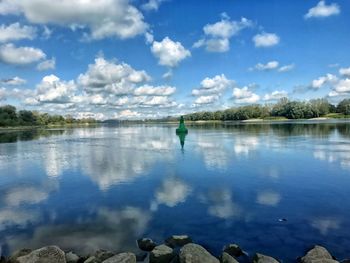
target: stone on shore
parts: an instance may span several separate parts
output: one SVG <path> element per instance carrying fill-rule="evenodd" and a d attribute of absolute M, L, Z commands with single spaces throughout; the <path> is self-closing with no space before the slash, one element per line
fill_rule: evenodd
<path fill-rule="evenodd" d="M 65 254 L 66 260 L 67 263 L 77 263 L 79 261 L 80 257 L 74 253 L 73 252 L 69 252 Z"/>
<path fill-rule="evenodd" d="M 253 263 L 279 263 L 279 261 L 278 261 L 272 257 L 257 253 L 256 253 L 253 258 Z"/>
<path fill-rule="evenodd" d="M 121 253 L 107 259 L 101 262 L 104 263 L 136 263 L 136 256 L 132 253 Z"/>
<path fill-rule="evenodd" d="M 233 257 L 229 254 L 225 252 L 223 252 L 221 258 L 221 262 L 224 263 L 238 263 L 238 261 Z"/>
<path fill-rule="evenodd" d="M 219 260 L 213 256 L 205 249 L 201 246 L 196 244 L 190 243 L 184 246 L 180 251 L 180 256 L 179 254 L 180 262 L 181 263 L 219 263 Z"/>
<path fill-rule="evenodd" d="M 103 250 L 99 250 L 97 251 L 96 251 L 94 255 L 96 258 L 97 259 L 101 262 L 105 260 L 114 256 L 116 254 L 110 251 Z"/>
<path fill-rule="evenodd" d="M 184 246 L 185 245 L 189 243 L 192 243 L 192 239 L 187 235 L 172 235 L 172 236 L 168 238 L 165 240 L 165 244 L 173 248 L 178 247 Z"/>
<path fill-rule="evenodd" d="M 17 263 L 17 258 L 23 256 L 27 255 L 33 251 L 30 249 L 25 248 L 23 249 L 17 250 L 12 254 L 8 260 L 8 263 Z"/>
<path fill-rule="evenodd" d="M 163 244 L 163 245 L 156 246 L 151 252 L 150 255 L 150 263 L 168 263 L 172 260 L 175 255 L 173 249 Z"/>
<path fill-rule="evenodd" d="M 305 256 L 301 258 L 301 262 L 304 263 L 336 263 L 339 261 L 334 260 L 331 255 L 327 250 L 327 249 L 321 246 L 316 245 L 313 249 L 309 250 Z"/>
<path fill-rule="evenodd" d="M 233 257 L 238 257 L 244 255 L 244 254 L 241 248 L 236 244 L 229 244 L 224 247 L 223 252 L 225 252 Z"/>
<path fill-rule="evenodd" d="M 65 253 L 59 248 L 56 246 L 48 246 L 35 250 L 28 254 L 17 258 L 17 262 L 20 263 L 66 263 Z"/>
<path fill-rule="evenodd" d="M 140 249 L 144 251 L 152 251 L 156 246 L 156 244 L 152 239 L 148 238 L 137 239 L 137 244 Z"/>

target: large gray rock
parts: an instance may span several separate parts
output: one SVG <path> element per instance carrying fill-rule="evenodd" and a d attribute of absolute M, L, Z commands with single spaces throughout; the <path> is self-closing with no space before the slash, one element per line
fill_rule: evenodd
<path fill-rule="evenodd" d="M 132 253 L 120 253 L 122 254 L 118 254 L 103 261 L 102 263 L 136 263 L 136 256 Z"/>
<path fill-rule="evenodd" d="M 224 247 L 223 252 L 225 252 L 234 257 L 238 257 L 243 255 L 244 254 L 241 248 L 236 244 L 229 244 Z"/>
<path fill-rule="evenodd" d="M 219 260 L 213 256 L 205 249 L 201 246 L 196 244 L 190 243 L 191 244 L 186 244 L 180 251 L 180 256 L 179 254 L 180 262 L 181 263 L 219 263 Z"/>
<path fill-rule="evenodd" d="M 85 263 L 101 263 L 101 260 L 100 260 L 94 256 L 91 256 L 87 258 L 84 262 Z"/>
<path fill-rule="evenodd" d="M 156 246 L 156 244 L 152 239 L 148 238 L 137 239 L 137 244 L 140 249 L 144 251 L 152 251 Z"/>
<path fill-rule="evenodd" d="M 189 243 L 192 243 L 192 239 L 187 235 L 173 235 L 165 240 L 165 244 L 173 248 L 174 248 L 178 246 L 183 246 Z"/>
<path fill-rule="evenodd" d="M 257 253 L 256 253 L 253 258 L 253 263 L 280 263 L 277 260 L 272 257 Z"/>
<path fill-rule="evenodd" d="M 73 252 L 69 252 L 65 254 L 66 260 L 67 263 L 77 263 L 79 261 L 80 257 L 74 253 Z"/>
<path fill-rule="evenodd" d="M 238 261 L 233 257 L 227 253 L 225 252 L 223 252 L 221 258 L 221 262 L 224 263 L 238 263 Z"/>
<path fill-rule="evenodd" d="M 17 262 L 20 263 L 66 263 L 65 254 L 63 251 L 56 246 L 48 246 L 33 251 L 27 255 L 23 256 L 17 258 Z"/>
<path fill-rule="evenodd" d="M 333 260 L 333 259 L 331 255 L 327 250 L 327 249 L 321 246 L 316 245 L 313 249 L 309 250 L 305 256 L 301 258 L 301 262 L 304 263 L 336 263 L 339 261 Z"/>
<path fill-rule="evenodd" d="M 33 251 L 31 249 L 23 248 L 25 249 L 21 249 L 14 252 L 10 257 L 8 261 L 8 263 L 17 263 L 17 258 L 23 256 L 27 255 Z"/>
<path fill-rule="evenodd" d="M 172 260 L 175 255 L 173 249 L 163 244 L 163 245 L 156 246 L 151 252 L 150 255 L 150 263 L 168 263 Z"/>
<path fill-rule="evenodd" d="M 101 262 L 105 260 L 114 256 L 115 256 L 115 253 L 114 253 L 110 251 L 102 250 L 98 250 L 97 252 L 96 250 L 94 257 L 95 255 L 95 258 L 99 260 Z"/>

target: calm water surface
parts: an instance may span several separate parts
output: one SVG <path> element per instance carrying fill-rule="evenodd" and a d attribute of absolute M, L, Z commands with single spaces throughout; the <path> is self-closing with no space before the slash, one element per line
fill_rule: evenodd
<path fill-rule="evenodd" d="M 6 255 L 19 248 L 26 247 L 35 248 L 55 243 L 64 249 L 72 249 L 79 253 L 88 253 L 100 248 L 122 251 L 135 251 L 135 240 L 140 237 L 148 236 L 160 242 L 169 235 L 185 233 L 217 255 L 225 243 L 236 242 L 250 254 L 257 251 L 291 262 L 313 244 L 325 245 L 338 258 L 350 257 L 350 123 L 313 124 L 309 123 L 285 124 L 207 125 L 192 127 L 185 139 L 175 135 L 175 125 L 144 125 L 56 130 L 14 133 L 0 133 L 0 252 Z M 185 142 L 181 150 L 181 140 Z"/>

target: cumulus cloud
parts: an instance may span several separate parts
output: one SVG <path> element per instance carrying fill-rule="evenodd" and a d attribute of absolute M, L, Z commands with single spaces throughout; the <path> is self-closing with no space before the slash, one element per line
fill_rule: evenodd
<path fill-rule="evenodd" d="M 41 83 L 38 84 L 36 88 L 34 97 L 30 100 L 26 101 L 30 103 L 35 104 L 35 102 L 40 103 L 68 103 L 73 101 L 77 87 L 73 80 L 67 82 L 65 81 L 61 81 L 57 76 L 53 75 L 47 75 L 42 79 Z"/>
<path fill-rule="evenodd" d="M 340 80 L 337 84 L 336 84 L 334 88 L 337 93 L 350 93 L 350 79 L 348 78 Z"/>
<path fill-rule="evenodd" d="M 223 92 L 227 90 L 227 88 L 231 87 L 235 84 L 233 80 L 231 80 L 227 79 L 225 75 L 221 74 L 222 75 L 217 75 L 212 78 L 207 77 L 201 81 L 200 86 L 200 87 L 192 90 L 192 95 L 195 96 L 199 96 L 195 99 L 194 103 L 200 105 L 206 104 L 210 104 L 214 103 L 220 99 L 220 98 L 223 94 Z"/>
<path fill-rule="evenodd" d="M 327 17 L 340 14 L 341 11 L 339 5 L 335 3 L 334 3 L 327 5 L 325 1 L 321 0 L 315 7 L 310 8 L 308 12 L 304 17 L 306 19 L 312 18 L 316 18 Z"/>
<path fill-rule="evenodd" d="M 191 56 L 191 54 L 189 50 L 185 49 L 181 43 L 179 42 L 175 42 L 168 37 L 165 37 L 161 42 L 154 41 L 151 47 L 151 51 L 155 57 L 159 59 L 158 63 L 161 65 L 171 67 L 176 67 L 180 62 L 186 58 Z"/>
<path fill-rule="evenodd" d="M 260 100 L 260 96 L 254 93 L 250 90 L 249 90 L 248 86 L 246 86 L 242 88 L 234 88 L 233 93 L 233 97 L 236 103 L 243 104 L 252 104 L 257 102 Z"/>
<path fill-rule="evenodd" d="M 136 112 L 137 111 L 132 111 L 128 109 L 124 110 L 123 110 L 118 113 L 114 114 L 114 118 L 119 119 L 131 119 L 135 118 L 140 117 L 140 113 Z"/>
<path fill-rule="evenodd" d="M 21 78 L 17 76 L 14 76 L 16 77 L 6 79 L 2 79 L 1 82 L 2 83 L 6 85 L 22 85 L 26 83 L 27 82 L 26 80 Z"/>
<path fill-rule="evenodd" d="M 318 79 L 313 80 L 310 86 L 312 89 L 317 90 L 321 88 L 322 87 L 327 84 L 331 84 L 337 82 L 338 80 L 338 79 L 335 75 L 331 74 L 327 74 L 327 75 L 319 77 Z"/>
<path fill-rule="evenodd" d="M 100 39 L 108 37 L 116 37 L 122 39 L 130 38 L 146 32 L 148 25 L 144 22 L 144 18 L 141 12 L 127 1 L 123 0 L 101 0 L 97 1 L 89 0 L 84 1 L 78 0 L 65 0 L 61 1 L 39 0 L 4 0 L 0 2 L 0 14 L 23 14 L 29 22 L 40 24 L 53 24 L 68 27 L 74 29 L 78 27 L 89 29 L 89 37 L 93 39 Z"/>
<path fill-rule="evenodd" d="M 228 17 L 226 13 L 223 13 L 220 21 L 213 24 L 208 24 L 203 27 L 203 32 L 204 30 L 205 37 L 200 39 L 192 45 L 194 48 L 198 48 L 204 46 L 208 52 L 225 52 L 229 50 L 230 46 L 230 41 L 229 43 L 230 38 L 236 35 L 241 31 L 246 28 L 250 27 L 254 24 L 249 20 L 243 17 L 240 21 L 233 21 Z"/>
<path fill-rule="evenodd" d="M 270 61 L 265 64 L 259 63 L 255 65 L 254 69 L 258 70 L 259 71 L 265 71 L 272 70 L 278 68 L 279 64 L 279 62 L 277 61 Z"/>
<path fill-rule="evenodd" d="M 50 70 L 54 70 L 56 65 L 56 59 L 54 58 L 52 58 L 41 62 L 37 65 L 37 69 L 40 71 Z"/>
<path fill-rule="evenodd" d="M 273 33 L 267 33 L 263 32 L 265 33 L 258 34 L 253 37 L 253 41 L 255 45 L 255 47 L 269 47 L 277 45 L 280 41 L 280 40 L 279 36 Z"/>
<path fill-rule="evenodd" d="M 162 2 L 165 2 L 165 0 L 149 0 L 149 1 L 141 6 L 142 9 L 146 11 L 154 11 L 152 10 L 156 11 L 158 10 Z"/>
<path fill-rule="evenodd" d="M 221 74 L 222 75 L 216 75 L 216 76 L 212 78 L 208 78 L 208 77 L 202 80 L 201 83 L 200 87 L 196 89 L 193 89 L 192 94 L 192 95 L 197 96 L 213 94 L 219 95 L 223 92 L 229 87 L 234 85 L 234 81 L 227 79 L 225 75 Z"/>
<path fill-rule="evenodd" d="M 175 87 L 167 86 L 158 86 L 156 87 L 148 85 L 144 85 L 135 89 L 134 94 L 138 96 L 150 95 L 153 96 L 169 96 L 175 93 L 176 89 Z"/>
<path fill-rule="evenodd" d="M 112 61 L 106 61 L 103 57 L 99 57 L 95 59 L 95 63 L 89 65 L 86 73 L 82 74 L 78 77 L 78 83 L 83 86 L 86 91 L 90 93 L 101 93 L 99 92 L 107 93 L 111 93 L 115 95 L 123 95 L 132 93 L 137 84 L 150 80 L 150 76 L 143 70 L 139 71 L 134 69 L 129 65 L 125 63 L 116 63 Z"/>
<path fill-rule="evenodd" d="M 46 54 L 40 49 L 31 47 L 17 47 L 13 44 L 9 43 L 10 44 L 5 44 L 1 46 L 0 47 L 0 61 L 4 63 L 18 65 L 25 65 L 33 63 L 41 60 L 45 58 Z"/>
<path fill-rule="evenodd" d="M 33 40 L 36 36 L 36 28 L 31 26 L 22 26 L 17 22 L 7 26 L 3 24 L 0 27 L 0 42 L 7 42 L 19 40 L 24 39 L 28 39 Z"/>
<path fill-rule="evenodd" d="M 217 95 L 208 95 L 204 96 L 199 96 L 199 97 L 195 99 L 194 103 L 197 104 L 211 104 L 219 100 L 219 96 Z"/>
<path fill-rule="evenodd" d="M 278 70 L 278 72 L 287 72 L 293 70 L 295 66 L 294 64 L 288 64 L 290 65 L 285 65 L 280 67 Z"/>
<path fill-rule="evenodd" d="M 276 90 L 269 94 L 265 94 L 263 98 L 263 100 L 268 101 L 275 101 L 280 100 L 280 99 L 288 96 L 288 92 L 283 90 L 280 91 Z"/>
<path fill-rule="evenodd" d="M 340 75 L 350 77 L 350 67 L 348 68 L 341 68 L 339 69 L 339 73 Z"/>

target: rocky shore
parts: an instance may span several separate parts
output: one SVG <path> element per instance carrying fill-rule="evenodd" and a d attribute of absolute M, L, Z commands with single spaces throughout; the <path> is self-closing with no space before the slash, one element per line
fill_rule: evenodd
<path fill-rule="evenodd" d="M 137 254 L 127 252 L 121 253 L 115 253 L 111 251 L 99 250 L 93 254 L 88 256 L 80 256 L 71 251 L 65 252 L 56 246 L 49 246 L 34 250 L 28 249 L 22 249 L 15 252 L 8 258 L 0 257 L 0 263 L 134 263 L 139 262 L 162 263 L 236 263 L 250 262 L 255 263 L 276 263 L 283 262 L 270 256 L 257 253 L 250 257 L 236 244 L 229 244 L 223 247 L 222 254 L 216 257 L 209 253 L 205 248 L 200 245 L 193 243 L 192 239 L 186 235 L 175 235 L 166 239 L 163 244 L 156 244 L 152 239 L 144 238 L 137 240 L 137 245 L 140 250 Z M 324 247 L 316 245 L 295 261 L 301 263 L 350 263 L 350 260 L 337 261 Z"/>

